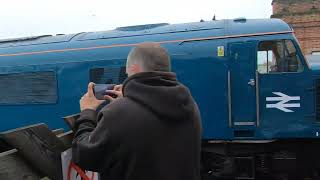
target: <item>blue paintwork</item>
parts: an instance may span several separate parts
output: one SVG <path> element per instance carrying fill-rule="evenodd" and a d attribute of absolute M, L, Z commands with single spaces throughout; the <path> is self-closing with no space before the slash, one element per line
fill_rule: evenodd
<path fill-rule="evenodd" d="M 316 71 L 320 70 L 320 55 L 307 55 L 306 58 L 309 64 L 311 69 L 315 71 Z"/>
<path fill-rule="evenodd" d="M 247 79 L 255 79 L 257 46 L 260 41 L 280 39 L 289 39 L 294 41 L 301 60 L 305 60 L 292 33 L 243 37 L 226 38 L 210 40 L 183 42 L 171 42 L 177 40 L 212 37 L 235 36 L 250 34 L 260 34 L 274 32 L 292 31 L 290 27 L 282 21 L 277 19 L 267 19 L 265 20 L 249 20 L 236 22 L 232 20 L 227 20 L 169 25 L 165 24 L 128 27 L 120 28 L 110 31 L 73 34 L 39 38 L 34 40 L 0 43 L 0 74 L 53 70 L 57 72 L 58 90 L 58 99 L 56 104 L 38 105 L 0 105 L 1 123 L 0 131 L 1 131 L 41 122 L 48 124 L 51 129 L 66 127 L 61 117 L 79 112 L 79 99 L 86 90 L 89 79 L 89 69 L 99 67 L 116 67 L 125 65 L 126 57 L 132 46 L 124 46 L 109 48 L 86 49 L 58 52 L 48 52 L 36 54 L 9 56 L 4 55 L 9 54 L 92 47 L 125 44 L 133 44 L 146 41 L 167 42 L 162 44 L 171 54 L 173 70 L 177 73 L 179 80 L 189 87 L 201 110 L 203 130 L 203 138 L 229 140 L 235 139 L 234 130 L 250 130 L 254 131 L 254 136 L 247 139 L 267 139 L 307 137 L 316 138 L 316 132 L 320 131 L 314 116 L 315 112 L 314 91 L 307 90 L 314 87 L 313 78 L 319 78 L 303 61 L 304 71 L 300 73 L 286 73 L 259 75 L 260 126 L 235 126 L 229 127 L 228 108 L 228 71 L 231 72 L 232 84 L 232 123 L 245 121 L 257 123 L 256 114 L 256 97 L 255 88 L 247 85 Z M 275 91 L 285 92 L 292 96 L 301 96 L 301 107 L 293 113 L 285 113 L 275 109 L 266 109 L 265 97 L 272 96 Z M 218 57 L 217 46 L 225 46 L 225 57 Z M 234 59 L 237 52 L 241 59 Z M 0 91 L 5 94 L 5 89 Z"/>
<path fill-rule="evenodd" d="M 310 66 L 312 70 L 320 70 L 320 63 L 310 63 Z"/>
<path fill-rule="evenodd" d="M 250 79 L 254 78 L 255 70 L 255 61 L 252 61 L 252 59 L 255 59 L 255 53 L 251 50 L 255 49 L 256 43 L 254 42 L 237 42 L 233 43 L 229 43 L 230 59 L 231 85 L 232 89 L 231 93 L 232 99 L 232 113 L 233 117 L 232 122 L 255 122 L 256 117 L 255 92 L 255 88 L 252 86 L 248 86 L 247 84 Z M 238 107 L 242 107 L 244 106 L 247 108 L 236 108 Z"/>

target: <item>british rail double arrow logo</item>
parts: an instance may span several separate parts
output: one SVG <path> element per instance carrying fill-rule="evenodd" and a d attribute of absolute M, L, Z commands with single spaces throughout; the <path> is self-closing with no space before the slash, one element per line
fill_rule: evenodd
<path fill-rule="evenodd" d="M 300 107 L 300 103 L 288 103 L 291 101 L 300 101 L 300 96 L 289 96 L 283 93 L 279 92 L 274 92 L 272 93 L 278 96 L 276 97 L 266 97 L 266 101 L 269 102 L 276 102 L 278 103 L 270 104 L 266 104 L 266 108 L 275 108 L 285 112 L 295 112 L 292 110 L 288 108 L 296 108 Z"/>

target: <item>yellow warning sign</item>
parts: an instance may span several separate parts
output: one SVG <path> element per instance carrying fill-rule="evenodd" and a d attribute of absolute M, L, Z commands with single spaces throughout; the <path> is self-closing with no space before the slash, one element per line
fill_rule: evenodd
<path fill-rule="evenodd" d="M 218 57 L 224 57 L 224 46 L 219 46 L 217 47 Z"/>

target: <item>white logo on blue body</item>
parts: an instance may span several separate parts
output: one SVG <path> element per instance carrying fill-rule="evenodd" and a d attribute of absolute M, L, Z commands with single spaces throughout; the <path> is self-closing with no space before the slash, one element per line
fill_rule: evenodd
<path fill-rule="evenodd" d="M 278 103 L 270 104 L 266 104 L 266 108 L 275 108 L 285 112 L 295 112 L 292 110 L 288 108 L 296 108 L 300 107 L 300 103 L 288 103 L 291 101 L 300 101 L 300 96 L 289 96 L 280 92 L 274 92 L 272 93 L 278 96 L 276 97 L 266 97 L 266 101 L 269 102 L 277 102 L 278 100 Z"/>

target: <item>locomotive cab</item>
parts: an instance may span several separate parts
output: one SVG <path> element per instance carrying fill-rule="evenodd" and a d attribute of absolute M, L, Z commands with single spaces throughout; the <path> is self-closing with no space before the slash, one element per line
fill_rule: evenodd
<path fill-rule="evenodd" d="M 251 42 L 233 43 L 230 46 L 230 87 L 228 87 L 231 91 L 229 99 L 231 106 L 230 126 L 240 130 L 235 130 L 235 135 L 237 131 L 241 136 L 241 130 L 244 127 L 254 126 L 250 134 L 250 128 L 246 131 L 248 135 L 243 137 L 262 137 L 258 139 L 273 139 L 291 137 L 317 137 L 317 132 L 316 123 L 314 115 L 314 92 L 312 91 L 314 84 L 312 77 L 312 72 L 305 60 L 295 39 L 274 39 L 270 38 Z M 238 107 L 233 110 L 232 107 Z"/>

